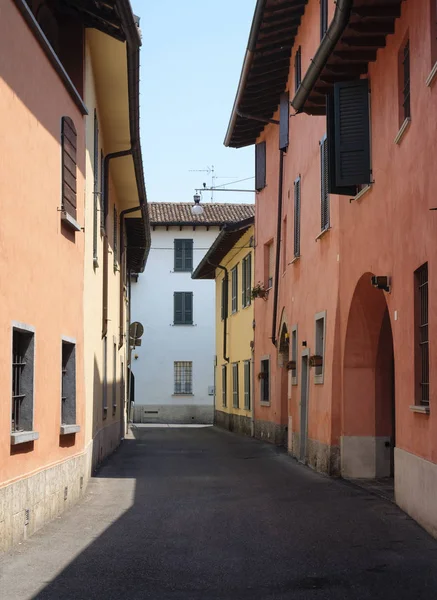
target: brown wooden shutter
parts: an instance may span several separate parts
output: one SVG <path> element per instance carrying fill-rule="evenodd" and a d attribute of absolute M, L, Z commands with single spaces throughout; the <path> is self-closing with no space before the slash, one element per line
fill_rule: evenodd
<path fill-rule="evenodd" d="M 334 107 L 334 96 L 327 96 L 326 101 L 327 121 L 326 125 L 327 129 L 327 142 L 328 164 L 328 193 L 342 195 L 355 196 L 356 192 L 356 186 L 341 186 L 337 185 L 336 180 L 335 146 L 335 130 Z"/>
<path fill-rule="evenodd" d="M 280 122 L 279 145 L 279 149 L 284 151 L 288 148 L 289 140 L 289 92 L 283 92 L 280 97 Z"/>
<path fill-rule="evenodd" d="M 255 145 L 255 189 L 258 191 L 262 190 L 266 185 L 266 142 L 262 142 Z"/>
<path fill-rule="evenodd" d="M 70 117 L 62 117 L 62 130 L 61 134 L 62 148 L 62 208 L 76 220 L 77 214 L 77 133 L 73 122 Z"/>

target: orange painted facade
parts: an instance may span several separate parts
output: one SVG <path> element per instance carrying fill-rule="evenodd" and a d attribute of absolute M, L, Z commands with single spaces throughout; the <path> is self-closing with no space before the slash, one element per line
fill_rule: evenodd
<path fill-rule="evenodd" d="M 321 235 L 321 166 L 320 143 L 326 133 L 326 117 L 296 112 L 290 105 L 289 144 L 284 161 L 277 317 L 275 326 L 276 346 L 272 342 L 272 324 L 275 296 L 273 287 L 266 300 L 255 300 L 255 374 L 260 371 L 261 360 L 270 357 L 270 403 L 261 402 L 261 385 L 255 386 L 255 435 L 287 446 L 290 453 L 319 471 L 354 478 L 394 477 L 397 503 L 437 536 L 437 511 L 434 500 L 437 489 L 437 395 L 434 378 L 437 369 L 435 343 L 437 311 L 433 300 L 437 286 L 437 272 L 434 260 L 437 250 L 435 195 L 437 175 L 433 162 L 437 116 L 437 87 L 431 74 L 436 58 L 433 46 L 436 33 L 433 4 L 430 0 L 405 0 L 394 23 L 394 29 L 360 78 L 368 78 L 370 86 L 370 127 L 372 183 L 360 196 L 330 194 L 330 228 Z M 279 175 L 279 125 L 266 123 L 255 142 L 266 142 L 266 185 L 256 196 L 256 221 L 255 282 L 266 281 L 265 245 L 273 241 L 276 249 Z M 320 46 L 320 1 L 309 0 L 301 17 L 291 52 L 287 84 L 291 102 L 295 93 L 294 55 L 301 48 L 303 78 Z M 422 381 L 416 365 L 419 352 L 415 271 L 428 263 L 429 405 L 417 401 L 417 390 Z M 410 44 L 411 119 L 402 135 L 397 135 L 402 124 L 400 54 L 407 38 Z M 308 356 L 316 354 L 316 319 L 325 316 L 323 382 L 309 366 L 307 396 L 302 381 Z M 294 259 L 294 180 L 301 178 L 300 258 Z M 231 121 L 226 145 L 246 146 L 242 132 L 245 125 L 239 114 L 240 124 Z M 291 353 L 291 331 L 297 326 L 297 351 L 296 380 L 285 367 Z M 390 292 L 371 287 L 371 276 L 389 276 Z M 328 2 L 329 25 L 332 21 L 337 3 Z M 307 422 L 301 407 L 307 405 Z M 300 444 L 307 428 L 306 444 Z M 266 80 L 264 94 L 270 93 Z M 279 109 L 272 117 L 279 120 Z"/>

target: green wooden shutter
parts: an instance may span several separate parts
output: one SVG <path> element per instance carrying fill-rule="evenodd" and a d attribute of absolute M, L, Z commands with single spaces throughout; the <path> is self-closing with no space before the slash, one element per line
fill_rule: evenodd
<path fill-rule="evenodd" d="M 193 292 L 185 292 L 183 296 L 183 324 L 193 324 Z"/>
<path fill-rule="evenodd" d="M 232 312 L 236 312 L 238 309 L 238 295 L 237 297 L 238 291 L 238 269 L 239 268 L 235 267 L 232 270 L 232 291 L 231 289 L 232 296 L 231 298 Z"/>
<path fill-rule="evenodd" d="M 182 245 L 183 267 L 182 267 L 184 271 L 192 271 L 193 267 L 193 238 L 188 240 L 182 240 L 183 244 Z"/>
<path fill-rule="evenodd" d="M 255 189 L 258 191 L 262 190 L 266 185 L 266 142 L 262 142 L 255 145 Z"/>
<path fill-rule="evenodd" d="M 251 268 L 252 256 L 250 253 L 247 257 L 246 270 L 247 268 L 246 283 L 246 305 L 250 305 L 251 303 Z"/>
<path fill-rule="evenodd" d="M 289 142 L 289 93 L 285 92 L 280 95 L 280 120 L 279 145 L 279 149 L 284 151 L 288 148 Z"/>
<path fill-rule="evenodd" d="M 370 146 L 369 95 L 369 87 L 367 78 L 353 81 L 336 83 L 334 87 L 335 150 L 335 162 L 336 182 L 338 186 L 353 186 L 371 183 Z"/>
<path fill-rule="evenodd" d="M 320 142 L 320 153 L 321 175 L 321 231 L 323 231 L 329 227 L 330 223 L 329 204 L 328 183 L 328 145 L 326 137 Z"/>
<path fill-rule="evenodd" d="M 183 271 L 183 240 L 178 239 L 174 239 L 174 271 Z"/>
<path fill-rule="evenodd" d="M 183 322 L 183 293 L 181 292 L 175 292 L 174 295 L 174 324 L 182 324 Z"/>
<path fill-rule="evenodd" d="M 294 182 L 294 256 L 296 257 L 300 256 L 300 224 L 301 202 L 301 182 L 300 177 Z"/>

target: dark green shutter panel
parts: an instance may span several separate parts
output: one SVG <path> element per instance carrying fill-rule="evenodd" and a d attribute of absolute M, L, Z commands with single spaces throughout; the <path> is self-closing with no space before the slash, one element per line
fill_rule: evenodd
<path fill-rule="evenodd" d="M 70 215 L 76 219 L 77 215 L 77 168 L 76 164 L 77 144 L 77 134 L 74 123 L 70 117 L 62 117 L 61 131 L 62 145 L 62 208 Z"/>
<path fill-rule="evenodd" d="M 175 240 L 174 241 L 174 270 L 177 271 L 182 271 L 183 269 L 183 241 L 179 239 Z"/>
<path fill-rule="evenodd" d="M 322 231 L 328 228 L 330 224 L 329 204 L 328 181 L 328 145 L 326 137 L 320 142 L 321 177 L 321 231 Z"/>
<path fill-rule="evenodd" d="M 328 193 L 332 194 L 352 196 L 356 196 L 356 186 L 349 186 L 341 187 L 336 184 L 335 137 L 334 99 L 334 96 L 327 96 L 326 99 L 327 127 L 327 143 L 328 165 Z"/>
<path fill-rule="evenodd" d="M 301 202 L 301 182 L 300 178 L 295 181 L 294 186 L 294 256 L 296 257 L 300 256 L 300 224 Z"/>
<path fill-rule="evenodd" d="M 193 267 L 193 240 L 191 239 L 189 240 L 184 240 L 184 270 L 187 271 L 192 271 Z"/>
<path fill-rule="evenodd" d="M 266 185 L 266 145 L 265 141 L 255 145 L 255 189 L 258 191 L 262 190 Z"/>
<path fill-rule="evenodd" d="M 370 148 L 369 97 L 369 88 L 367 79 L 336 83 L 334 87 L 335 149 L 336 184 L 340 186 L 367 184 L 371 183 Z"/>
<path fill-rule="evenodd" d="M 181 292 L 175 292 L 174 295 L 174 324 L 179 324 L 183 323 L 183 293 Z"/>
<path fill-rule="evenodd" d="M 184 321 L 182 321 L 186 324 L 192 324 L 193 322 L 193 293 L 191 292 L 187 292 L 185 293 L 184 294 Z"/>
<path fill-rule="evenodd" d="M 279 144 L 279 149 L 284 151 L 287 150 L 289 142 L 289 92 L 283 92 L 280 97 L 280 121 Z"/>

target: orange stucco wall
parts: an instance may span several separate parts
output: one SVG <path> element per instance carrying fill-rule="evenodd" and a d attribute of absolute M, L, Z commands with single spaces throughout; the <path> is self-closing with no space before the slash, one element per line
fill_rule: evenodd
<path fill-rule="evenodd" d="M 387 306 L 394 344 L 396 415 L 396 446 L 432 461 L 437 462 L 437 416 L 432 408 L 437 399 L 433 378 L 437 365 L 433 344 L 437 327 L 436 307 L 433 302 L 437 279 L 434 258 L 437 248 L 437 213 L 428 210 L 436 205 L 437 173 L 433 166 L 437 117 L 437 84 L 428 88 L 425 82 L 432 68 L 429 0 L 408 0 L 402 4 L 402 15 L 396 22 L 395 34 L 387 36 L 387 47 L 378 51 L 376 63 L 370 63 L 372 161 L 374 185 L 359 201 L 349 203 L 349 197 L 330 196 L 330 230 L 316 242 L 320 229 L 320 157 L 319 142 L 326 131 L 325 118 L 301 114 L 290 118 L 290 144 L 284 162 L 283 215 L 287 220 L 286 248 L 282 248 L 288 268 L 280 275 L 277 328 L 283 309 L 288 328 L 298 324 L 298 375 L 300 379 L 302 342 L 306 341 L 312 355 L 315 349 L 315 313 L 327 312 L 324 383 L 317 385 L 311 369 L 309 393 L 309 438 L 335 447 L 342 435 L 387 435 L 387 407 L 376 406 L 376 397 L 390 393 L 380 377 L 390 345 L 387 340 L 377 341 Z M 430 415 L 418 414 L 409 410 L 414 401 L 413 273 L 427 260 L 429 265 Z M 256 197 L 256 238 L 255 281 L 264 281 L 264 245 L 276 237 L 276 223 L 279 165 L 278 126 L 268 125 L 258 140 L 267 142 L 267 187 Z M 271 292 L 268 301 L 255 300 L 255 369 L 259 371 L 260 359 L 269 354 L 271 358 L 272 390 L 270 406 L 261 406 L 259 386 L 255 388 L 255 419 L 287 425 L 288 415 L 280 414 L 284 396 L 283 369 L 278 368 L 277 351 L 271 341 L 273 297 Z M 412 121 L 400 144 L 393 143 L 399 128 L 397 53 L 408 31 L 410 36 Z M 309 0 L 294 45 L 302 47 L 302 70 L 304 74 L 319 44 L 319 1 Z M 301 257 L 293 265 L 293 181 L 301 175 Z M 379 319 L 372 348 L 373 358 L 367 365 L 362 359 L 354 365 L 353 354 L 366 352 L 359 317 L 361 313 L 366 332 L 369 318 Z M 300 382 L 293 387 L 287 413 L 292 416 L 293 430 L 299 431 Z M 372 290 L 369 280 L 371 274 L 392 276 L 391 294 Z M 369 289 L 353 303 L 354 294 L 363 276 Z M 289 79 L 290 97 L 294 94 L 293 49 Z M 372 311 L 371 304 L 381 302 L 380 309 Z M 330 2 L 330 19 L 336 7 Z M 370 379 L 363 371 L 372 370 Z M 390 332 L 387 321 L 383 327 Z"/>
<path fill-rule="evenodd" d="M 0 235 L 0 384 L 3 391 L 0 406 L 0 485 L 61 461 L 82 451 L 84 439 L 83 371 L 83 232 L 70 233 L 61 227 L 59 208 L 61 197 L 61 155 L 60 138 L 61 116 L 71 116 L 78 133 L 77 145 L 77 221 L 83 225 L 83 214 L 85 156 L 83 118 L 13 3 L 8 1 L 0 7 L 0 113 L 2 121 L 2 134 L 0 138 L 0 202 L 1 206 Z M 39 432 L 39 439 L 32 444 L 16 445 L 12 452 L 10 442 L 11 412 L 11 346 L 13 321 L 24 323 L 35 328 L 34 419 L 34 430 Z M 67 336 L 76 340 L 77 423 L 82 426 L 79 433 L 60 440 L 61 370 L 61 336 Z"/>

